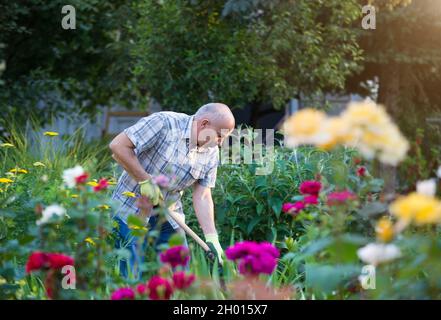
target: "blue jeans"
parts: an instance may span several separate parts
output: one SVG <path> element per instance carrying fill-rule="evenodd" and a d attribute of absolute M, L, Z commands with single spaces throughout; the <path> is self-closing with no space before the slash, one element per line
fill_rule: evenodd
<path fill-rule="evenodd" d="M 140 242 L 138 238 L 132 235 L 128 225 L 118 217 L 113 218 L 119 223 L 119 228 L 115 231 L 117 235 L 116 243 L 115 244 L 117 249 L 124 248 L 130 251 L 129 261 L 121 259 L 119 263 L 120 273 L 123 277 L 128 278 L 129 272 L 128 268 L 130 268 L 130 272 L 136 279 L 140 279 L 141 273 L 139 270 L 139 266 L 144 262 L 145 254 L 147 247 L 147 241 L 150 235 L 151 237 L 150 231 L 155 230 L 158 220 L 158 216 L 152 216 L 149 220 L 149 231 L 143 241 L 141 251 L 139 248 Z M 159 246 L 168 242 L 172 235 L 177 232 L 167 220 L 160 226 L 159 235 L 154 244 L 154 248 L 157 253 L 160 251 Z"/>

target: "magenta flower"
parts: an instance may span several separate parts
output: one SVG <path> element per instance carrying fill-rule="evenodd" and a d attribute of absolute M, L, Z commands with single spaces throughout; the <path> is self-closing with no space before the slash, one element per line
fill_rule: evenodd
<path fill-rule="evenodd" d="M 185 289 L 191 286 L 195 279 L 195 275 L 193 274 L 186 274 L 186 273 L 182 271 L 178 271 L 173 274 L 172 278 L 174 287 L 177 289 Z"/>
<path fill-rule="evenodd" d="M 347 201 L 351 201 L 356 199 L 356 195 L 349 191 L 345 190 L 340 192 L 335 192 L 328 194 L 328 199 L 327 201 L 328 205 L 332 206 L 345 204 Z"/>
<path fill-rule="evenodd" d="M 242 259 L 239 263 L 239 273 L 246 275 L 257 275 L 261 273 L 266 274 L 271 274 L 274 270 L 277 265 L 277 259 L 265 253 L 255 256 L 249 255 Z"/>
<path fill-rule="evenodd" d="M 143 295 L 146 294 L 148 289 L 146 284 L 139 284 L 138 286 L 137 284 L 136 290 L 139 295 Z"/>
<path fill-rule="evenodd" d="M 278 249 L 270 243 L 267 242 L 259 243 L 249 241 L 246 241 L 235 244 L 234 246 L 227 248 L 225 254 L 229 260 L 238 260 L 239 273 L 246 275 L 257 275 L 262 273 L 267 274 L 271 274 L 277 265 L 277 259 L 280 255 Z"/>
<path fill-rule="evenodd" d="M 235 245 L 230 247 L 226 249 L 225 253 L 226 257 L 230 260 L 233 260 L 240 259 L 246 256 L 251 255 L 257 254 L 259 247 L 257 243 L 250 241 L 245 241 L 237 243 Z"/>
<path fill-rule="evenodd" d="M 286 213 L 290 214 L 295 215 L 305 208 L 305 203 L 302 201 L 298 201 L 294 203 L 287 203 L 283 204 L 282 209 L 283 212 Z"/>
<path fill-rule="evenodd" d="M 133 300 L 135 297 L 135 292 L 130 288 L 120 288 L 113 292 L 111 296 L 111 300 Z"/>
<path fill-rule="evenodd" d="M 320 182 L 318 181 L 310 180 L 312 181 L 305 181 L 301 183 L 299 190 L 301 194 L 308 195 L 313 195 L 318 196 L 318 194 L 320 191 L 322 186 Z"/>
<path fill-rule="evenodd" d="M 173 293 L 173 289 L 171 283 L 166 279 L 156 275 L 151 278 L 147 284 L 149 298 L 152 300 L 168 300 Z"/>
<path fill-rule="evenodd" d="M 160 254 L 160 258 L 161 262 L 165 263 L 169 263 L 173 268 L 179 266 L 179 265 L 184 266 L 186 266 L 190 258 L 189 252 L 188 248 L 182 245 L 180 245 L 168 249 Z"/>
<path fill-rule="evenodd" d="M 318 205 L 318 196 L 312 195 L 308 195 L 310 196 L 305 196 L 303 200 L 304 204 L 307 205 Z"/>

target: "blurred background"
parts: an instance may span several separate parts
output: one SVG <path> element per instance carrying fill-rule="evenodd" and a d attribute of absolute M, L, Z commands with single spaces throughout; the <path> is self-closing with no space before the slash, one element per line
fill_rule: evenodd
<path fill-rule="evenodd" d="M 145 0 L 125 1 L 75 0 L 65 1 L 22 0 L 5 2 L 0 7 L 0 132 L 6 142 L 13 126 L 18 130 L 31 126 L 33 130 L 52 130 L 69 135 L 81 128 L 86 140 L 102 139 L 114 135 L 135 122 L 141 117 L 160 110 L 169 110 L 192 113 L 200 106 L 211 101 L 222 101 L 233 108 L 238 122 L 258 128 L 277 128 L 285 116 L 305 107 L 316 107 L 337 113 L 348 101 L 369 98 L 385 105 L 410 140 L 423 143 L 425 152 L 429 158 L 440 143 L 441 111 L 441 0 L 227 0 Z M 375 6 L 375 29 L 363 29 L 362 20 L 368 14 L 361 9 L 368 4 Z M 72 11 L 61 12 L 67 3 L 75 9 L 69 23 L 75 22 L 75 29 L 63 29 L 62 22 Z"/>

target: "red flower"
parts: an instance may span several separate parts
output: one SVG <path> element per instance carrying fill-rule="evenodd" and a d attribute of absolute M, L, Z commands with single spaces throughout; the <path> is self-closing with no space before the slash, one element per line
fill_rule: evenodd
<path fill-rule="evenodd" d="M 111 296 L 111 300 L 133 300 L 135 297 L 135 292 L 130 288 L 120 288 L 113 292 Z"/>
<path fill-rule="evenodd" d="M 194 274 L 190 274 L 188 275 L 184 273 L 186 272 L 180 271 L 179 272 L 175 272 L 172 277 L 173 283 L 175 288 L 180 289 L 185 289 L 191 286 L 195 279 L 195 275 Z"/>
<path fill-rule="evenodd" d="M 305 204 L 306 205 L 317 205 L 318 203 L 318 197 L 314 195 L 309 195 L 311 196 L 305 196 L 303 200 L 303 201 Z"/>
<path fill-rule="evenodd" d="M 87 180 L 89 176 L 87 173 L 85 173 L 77 177 L 75 177 L 75 180 L 76 184 L 82 184 L 86 183 Z"/>
<path fill-rule="evenodd" d="M 98 185 L 94 186 L 93 189 L 94 192 L 99 192 L 99 191 L 107 189 L 107 188 L 109 185 L 107 180 L 103 178 L 99 180 Z"/>
<path fill-rule="evenodd" d="M 61 254 L 55 253 L 50 253 L 52 254 L 48 254 L 48 258 L 49 268 L 54 269 L 60 269 L 67 265 L 74 265 L 74 260 L 72 257 Z"/>
<path fill-rule="evenodd" d="M 351 192 L 346 190 L 347 191 L 336 192 L 330 193 L 328 196 L 328 205 L 332 206 L 337 205 L 345 204 L 348 201 L 354 200 L 356 199 L 356 195 Z"/>
<path fill-rule="evenodd" d="M 185 266 L 186 266 L 190 258 L 189 251 L 187 247 L 180 245 L 179 246 L 175 246 L 165 251 L 160 254 L 160 258 L 161 262 L 165 263 L 169 263 L 173 268 L 180 265 Z"/>
<path fill-rule="evenodd" d="M 173 289 L 172 286 L 168 280 L 155 275 L 151 278 L 147 284 L 149 298 L 153 300 L 168 300 L 173 293 Z"/>
<path fill-rule="evenodd" d="M 35 252 L 34 252 L 30 255 L 26 264 L 26 273 L 29 273 L 33 271 L 48 267 L 48 258 L 47 254 L 42 252 L 37 251 Z"/>
<path fill-rule="evenodd" d="M 26 266 L 26 272 L 29 273 L 36 270 L 45 269 L 49 268 L 52 269 L 60 269 L 66 265 L 74 265 L 74 260 L 72 257 L 57 253 L 45 253 L 37 251 L 31 254 L 28 259 Z"/>
<path fill-rule="evenodd" d="M 318 196 L 318 194 L 320 191 L 322 186 L 320 182 L 318 181 L 310 180 L 312 181 L 305 181 L 301 183 L 299 190 L 301 194 L 308 195 L 313 195 Z"/>
<path fill-rule="evenodd" d="M 357 176 L 361 177 L 365 177 L 366 175 L 367 170 L 366 167 L 362 166 L 361 166 L 357 168 Z"/>

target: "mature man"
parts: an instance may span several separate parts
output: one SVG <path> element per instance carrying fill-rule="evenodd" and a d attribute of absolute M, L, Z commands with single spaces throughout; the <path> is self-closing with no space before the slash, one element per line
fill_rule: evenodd
<path fill-rule="evenodd" d="M 220 103 L 210 103 L 201 107 L 194 115 L 190 116 L 183 113 L 169 112 L 158 112 L 141 119 L 134 125 L 126 129 L 112 140 L 109 146 L 115 159 L 124 169 L 112 198 L 121 202 L 121 206 L 117 212 L 115 218 L 119 224 L 119 240 L 117 245 L 123 246 L 131 252 L 129 265 L 132 272 L 136 272 L 133 268 L 143 259 L 137 255 L 137 241 L 131 236 L 126 221 L 129 214 L 140 214 L 140 208 L 148 217 L 153 207 L 145 197 L 138 199 L 126 196 L 126 191 L 133 192 L 138 198 L 143 192 L 143 184 L 155 175 L 162 174 L 175 177 L 164 197 L 175 203 L 173 210 L 179 213 L 183 219 L 185 218 L 180 198 L 184 189 L 193 185 L 193 205 L 196 216 L 203 232 L 207 243 L 211 242 L 216 250 L 221 263 L 223 252 L 219 242 L 214 219 L 214 208 L 211 194 L 211 190 L 215 185 L 217 166 L 219 162 L 219 152 L 218 148 L 235 127 L 235 119 L 228 106 Z M 183 233 L 176 222 L 172 218 L 167 217 L 168 221 L 160 227 L 160 233 L 156 242 L 155 247 L 168 241 L 171 235 L 176 232 Z M 157 221 L 157 216 L 149 216 L 148 221 L 151 228 L 155 228 Z M 120 268 L 123 275 L 127 276 L 127 262 L 122 261 Z"/>

